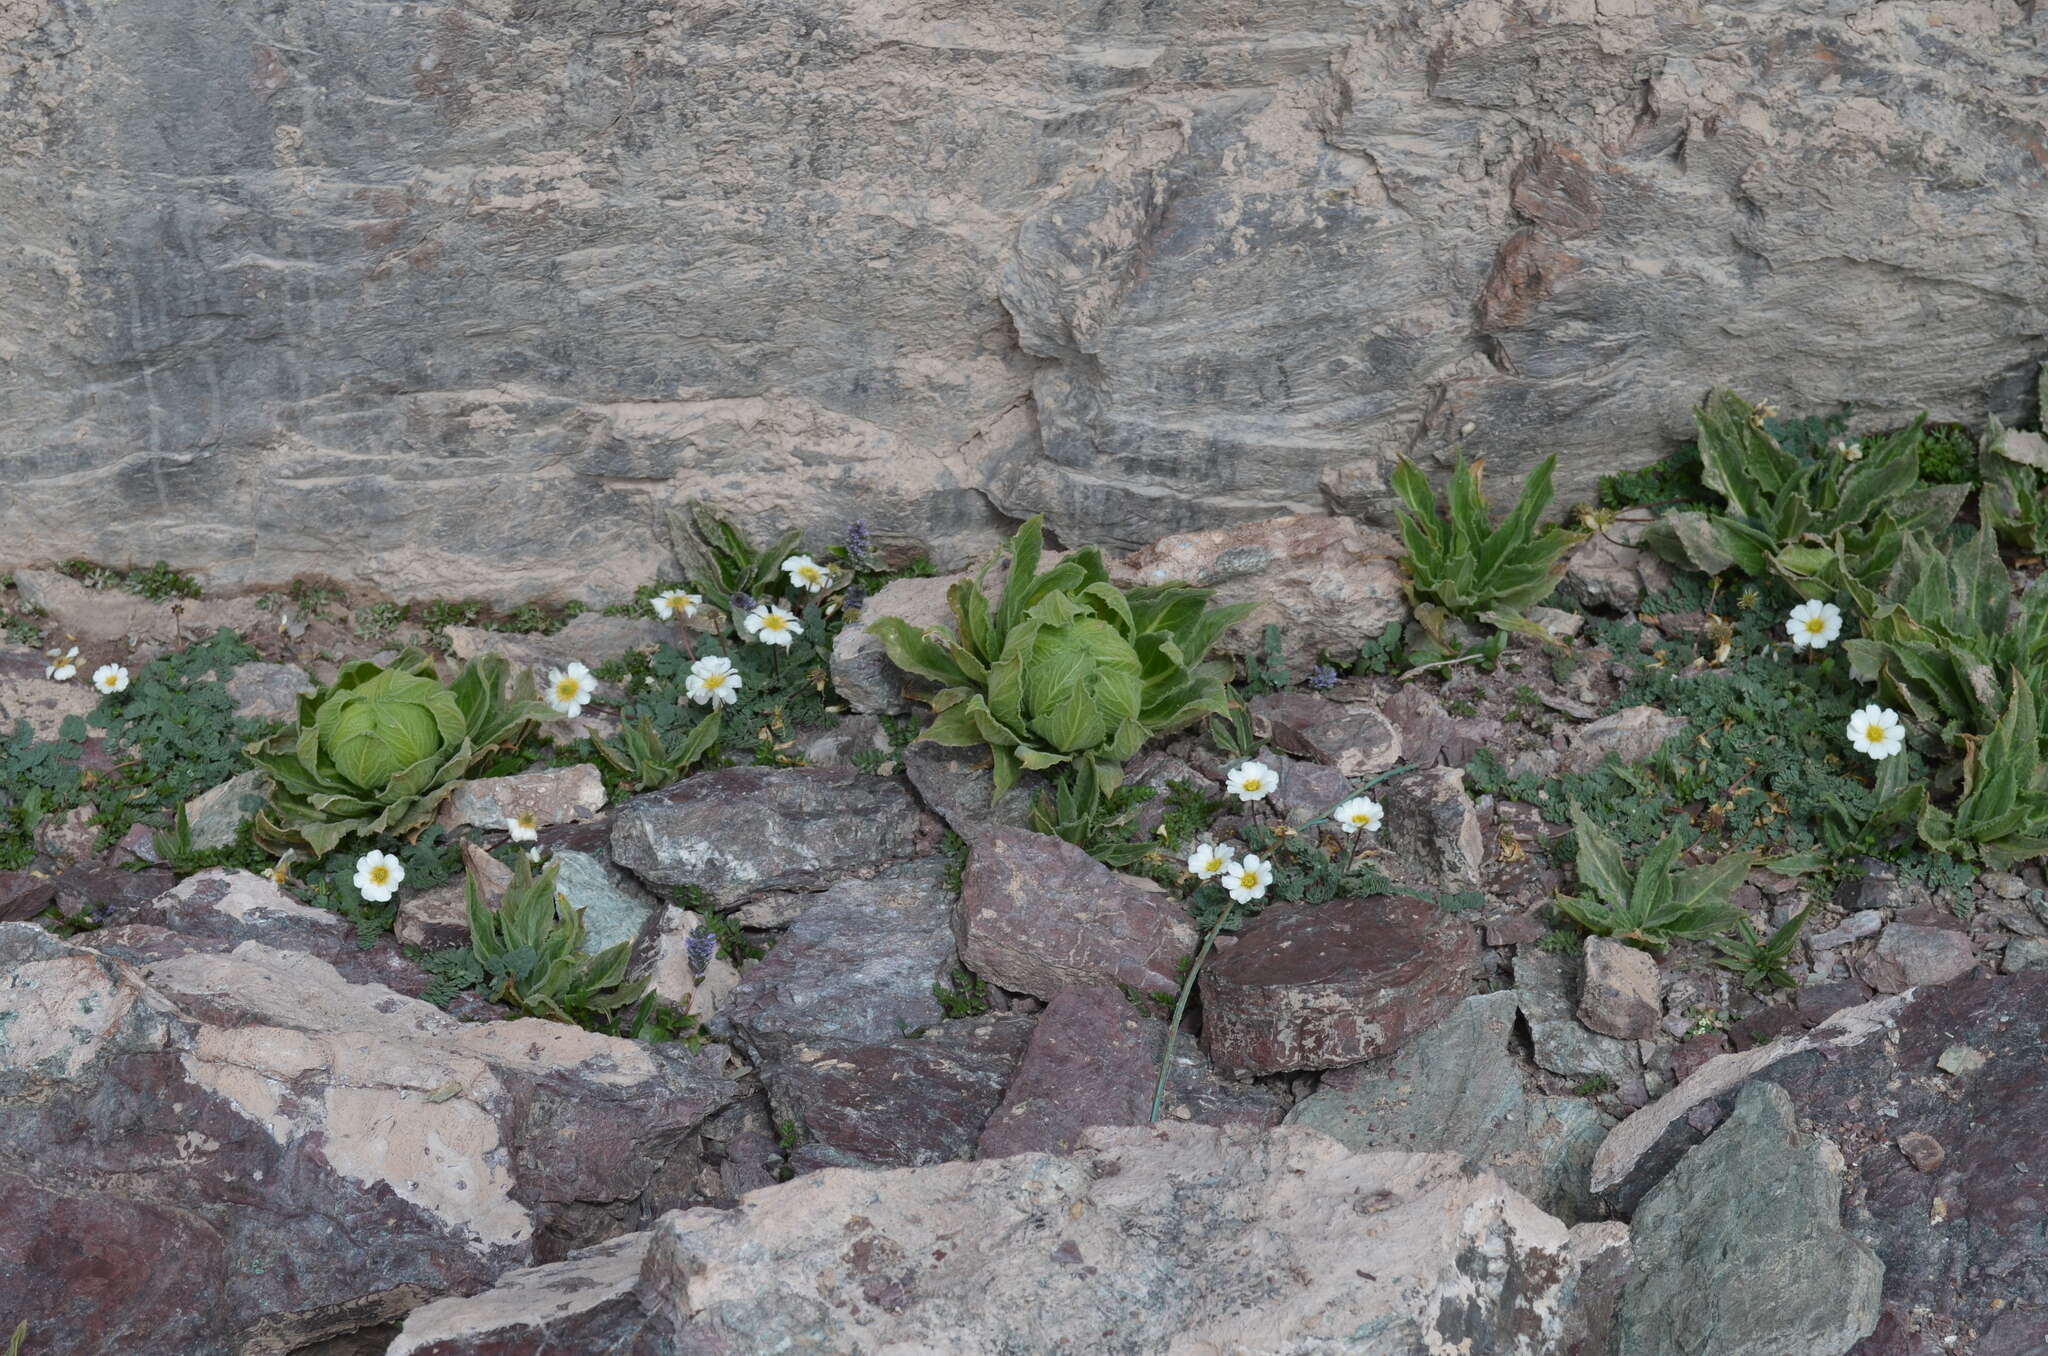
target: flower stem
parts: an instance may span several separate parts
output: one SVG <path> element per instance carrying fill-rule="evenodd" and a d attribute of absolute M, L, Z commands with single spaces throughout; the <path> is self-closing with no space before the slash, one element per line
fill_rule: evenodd
<path fill-rule="evenodd" d="M 1156 1123 L 1160 1115 L 1178 1032 L 1202 965 L 1217 938 L 1236 906 L 1236 900 L 1230 900 L 1203 941 L 1183 983 L 1174 1008 L 1162 1055 L 1160 1070 L 1147 1123 Z"/>

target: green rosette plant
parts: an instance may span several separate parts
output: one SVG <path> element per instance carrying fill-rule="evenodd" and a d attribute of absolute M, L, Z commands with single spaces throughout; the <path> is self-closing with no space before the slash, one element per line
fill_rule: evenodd
<path fill-rule="evenodd" d="M 1807 460 L 1786 449 L 1765 425 L 1768 409 L 1751 405 L 1729 390 L 1714 391 L 1695 413 L 1703 483 L 1725 502 L 1725 512 L 1675 511 L 1664 516 L 1645 537 L 1647 544 L 1674 562 L 1714 576 L 1735 568 L 1754 578 L 1780 577 L 1806 598 L 1823 598 L 1851 581 L 1879 582 L 1897 562 L 1904 534 L 1939 532 L 1954 520 L 1971 487 L 1965 484 L 1928 484 L 1920 478 L 1920 455 L 1925 415 L 1893 434 L 1863 439 Z"/>
<path fill-rule="evenodd" d="M 1965 737 L 1989 735 L 2006 711 L 2015 685 L 2040 686 L 2048 672 L 2048 584 L 2037 582 L 2022 596 L 2017 617 L 2011 616 L 2012 578 L 1998 554 L 1992 532 L 1983 529 L 1956 548 L 1945 549 L 1926 537 L 1909 536 L 1882 595 L 1852 582 L 1849 592 L 1862 618 L 1862 635 L 1843 642 L 1855 679 L 1876 682 L 1885 698 L 1906 707 L 1917 720 L 1953 745 Z"/>
<path fill-rule="evenodd" d="M 1071 764 L 1104 797 L 1119 785 L 1124 764 L 1148 739 L 1226 710 L 1229 665 L 1207 657 L 1224 631 L 1250 613 L 1252 604 L 1209 607 L 1209 591 L 1177 583 L 1124 590 L 1111 583 L 1099 549 L 1082 548 L 1041 573 L 1043 521 L 1035 516 L 1020 528 L 1008 546 L 1009 567 L 1001 599 L 991 603 L 983 586 L 995 559 L 974 576 L 957 581 L 948 592 L 954 630 L 923 632 L 901 618 L 881 618 L 869 626 L 897 668 L 940 685 L 928 701 L 936 715 L 921 737 L 946 746 L 991 748 L 998 800 L 1023 772 Z"/>
<path fill-rule="evenodd" d="M 1491 520 L 1482 489 L 1483 462 L 1458 461 L 1441 504 L 1423 471 L 1404 456 L 1398 461 L 1391 480 L 1403 507 L 1398 513 L 1400 531 L 1406 550 L 1407 591 L 1419 622 L 1442 645 L 1448 618 L 1482 622 L 1542 639 L 1548 636 L 1521 616 L 1525 610 L 1548 599 L 1565 573 L 1564 555 L 1582 536 L 1557 526 L 1538 531 L 1538 520 L 1551 498 L 1556 457 L 1551 455 L 1531 472 L 1513 509 L 1496 528 Z"/>
<path fill-rule="evenodd" d="M 536 698 L 530 673 L 511 681 L 507 662 L 489 654 L 470 662 L 452 683 L 443 684 L 424 653 L 407 649 L 387 667 L 365 660 L 342 667 L 333 685 L 300 697 L 297 724 L 248 748 L 249 758 L 270 776 L 269 800 L 254 818 L 254 841 L 273 853 L 303 847 L 322 857 L 352 836 L 408 835 L 428 823 L 456 784 L 492 755 L 520 744 L 536 724 L 557 714 Z"/>

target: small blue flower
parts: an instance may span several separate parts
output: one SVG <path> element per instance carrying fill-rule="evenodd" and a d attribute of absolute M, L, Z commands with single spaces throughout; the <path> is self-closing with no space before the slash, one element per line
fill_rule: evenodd
<path fill-rule="evenodd" d="M 742 614 L 749 611 L 756 605 L 756 601 L 752 595 L 743 591 L 734 591 L 730 596 L 733 613 Z"/>
<path fill-rule="evenodd" d="M 1309 688 L 1318 691 L 1325 691 L 1335 686 L 1338 681 L 1338 674 L 1331 665 L 1317 665 L 1307 674 L 1306 683 Z"/>
<path fill-rule="evenodd" d="M 857 520 L 849 524 L 846 533 L 846 547 L 849 560 L 856 565 L 865 567 L 871 563 L 872 542 L 869 530 L 864 521 Z"/>
<path fill-rule="evenodd" d="M 715 936 L 701 929 L 693 931 L 686 940 L 686 955 L 690 972 L 694 979 L 701 981 L 707 973 L 709 964 L 716 954 L 718 942 Z"/>

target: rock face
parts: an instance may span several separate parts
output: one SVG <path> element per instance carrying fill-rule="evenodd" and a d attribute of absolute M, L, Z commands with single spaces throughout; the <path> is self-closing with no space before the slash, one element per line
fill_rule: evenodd
<path fill-rule="evenodd" d="M 1197 940 L 1176 899 L 1144 880 L 1114 872 L 1064 840 L 998 826 L 972 840 L 954 927 L 961 961 L 976 974 L 1000 987 L 1049 1000 L 1063 989 L 1117 982 L 1148 992 L 1175 990 L 1177 962 L 1193 951 Z"/>
<path fill-rule="evenodd" d="M 846 877 L 871 877 L 890 863 L 919 855 L 937 839 L 907 787 L 897 780 L 866 775 L 852 768 L 783 768 L 737 767 L 693 776 L 668 789 L 635 797 L 614 814 L 609 838 L 613 860 L 652 885 L 698 885 L 716 906 L 727 909 L 755 895 L 781 891 L 818 891 Z"/>
<path fill-rule="evenodd" d="M 624 1219 L 689 1201 L 689 1130 L 737 1094 L 718 1046 L 693 1055 L 534 1020 L 474 1025 L 378 985 L 352 983 L 320 958 L 245 940 L 226 952 L 182 949 L 177 935 L 126 926 L 107 952 L 65 943 L 30 925 L 0 925 L 0 1216 L 0 1306 L 82 1355 L 147 1350 L 195 1356 L 229 1350 L 283 1350 L 398 1315 L 431 1294 L 486 1286 L 508 1266 L 552 1259 L 621 1230 Z"/>
<path fill-rule="evenodd" d="M 1203 1046 L 1220 1071 L 1236 1075 L 1341 1067 L 1390 1053 L 1443 1016 L 1465 995 L 1478 942 L 1472 928 L 1441 916 L 1433 904 L 1406 896 L 1336 900 L 1319 906 L 1277 904 L 1254 919 L 1228 948 L 1218 947 L 1198 979 L 1204 1009 Z"/>
<path fill-rule="evenodd" d="M 1870 1248 L 1844 1231 L 1841 1220 L 1843 1158 L 1833 1145 L 1798 1134 L 1791 1100 L 1781 1088 L 1760 1081 L 1744 1088 L 1729 1119 L 1687 1157 L 1644 1203 L 1632 1223 L 1630 1271 L 1614 1319 L 1614 1348 L 1631 1356 L 1785 1356 L 1842 1356 L 1878 1325 L 1884 1268 Z"/>
<path fill-rule="evenodd" d="M 753 1193 L 734 1211 L 694 1210 L 667 1215 L 644 1238 L 639 1276 L 628 1281 L 625 1244 L 511 1279 L 505 1292 L 421 1308 L 391 1349 L 393 1356 L 469 1356 L 530 1350 L 538 1314 L 561 1314 L 547 1329 L 551 1350 L 1040 1352 L 1044 1350 L 1346 1352 L 1362 1356 L 1405 1356 L 1424 1351 L 1550 1356 L 1573 1345 L 1582 1260 L 1612 1251 L 1606 1231 L 1570 1230 L 1489 1176 L 1470 1177 L 1448 1155 L 1355 1154 L 1315 1131 L 1175 1126 L 1090 1131 L 1073 1157 L 1037 1154 L 885 1173 L 822 1172 Z"/>
<path fill-rule="evenodd" d="M 2041 1235 L 2037 1203 L 2048 1196 L 2048 973 L 2034 971 L 2010 976 L 1960 979 L 1837 1013 L 1809 1035 L 1712 1060 L 1671 1093 L 1617 1126 L 1595 1158 L 1594 1186 L 1622 1204 L 1631 1188 L 1658 1179 L 1729 1110 L 1745 1086 L 1763 1081 L 1784 1089 L 1803 1127 L 1835 1144 L 1847 1162 L 1845 1223 L 1884 1263 L 1884 1310 L 1895 1331 L 1922 1333 L 1933 1345 L 1880 1347 L 1881 1352 L 1947 1351 L 1946 1334 L 1999 1356 L 2048 1348 L 2048 1244 Z"/>
<path fill-rule="evenodd" d="M 1532 1090 L 1511 1049 L 1515 1040 L 1516 994 L 1504 991 L 1467 998 L 1447 1017 L 1388 1059 L 1324 1074 L 1319 1091 L 1294 1106 L 1287 1122 L 1321 1130 L 1352 1148 L 1452 1153 L 1476 1170 L 1491 1172 L 1550 1212 L 1571 1222 L 1594 1217 L 1588 1180 L 1593 1155 L 1606 1132 L 1607 1122 L 1589 1103 L 1576 1098 L 1545 1096 Z"/>
<path fill-rule="evenodd" d="M 1693 394 L 1724 382 L 1809 410 L 1849 399 L 1868 421 L 2017 415 L 2038 349 L 2048 272 L 2029 227 L 2044 181 L 2025 110 L 2047 68 L 2039 6 L 1983 0 L 1953 12 L 1703 0 L 1688 6 L 1552 4 L 1524 25 L 1490 0 L 1394 0 L 1366 25 L 1340 0 L 1171 0 L 1139 10 L 1039 7 L 970 16 L 838 0 L 802 15 L 753 2 L 722 18 L 597 24 L 567 9 L 291 8 L 253 35 L 244 9 L 152 0 L 137 8 L 12 7 L 0 139 L 11 216 L 0 384 L 0 559 L 172 560 L 236 582 L 342 570 L 403 594 L 626 594 L 666 564 L 662 510 L 694 494 L 722 499 L 758 530 L 785 520 L 836 541 L 848 516 L 866 516 L 885 548 L 928 544 L 943 567 L 995 538 L 996 516 L 1047 509 L 1061 540 L 1118 542 L 1332 506 L 1379 509 L 1396 452 L 1438 462 L 1459 442 L 1507 485 L 1544 449 L 1562 449 L 1561 503 L 1685 433 Z"/>

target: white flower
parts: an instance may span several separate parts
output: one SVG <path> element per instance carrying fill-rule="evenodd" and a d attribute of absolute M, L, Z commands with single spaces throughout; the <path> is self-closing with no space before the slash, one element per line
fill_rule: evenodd
<path fill-rule="evenodd" d="M 571 719 L 577 717 L 594 694 L 597 686 L 587 667 L 580 662 L 571 662 L 566 669 L 551 669 L 548 675 L 547 705 Z"/>
<path fill-rule="evenodd" d="M 1236 865 L 1234 854 L 1228 846 L 1205 841 L 1197 845 L 1187 858 L 1187 869 L 1201 880 L 1210 880 L 1226 874 Z"/>
<path fill-rule="evenodd" d="M 378 903 L 387 902 L 392 898 L 405 876 L 404 867 L 394 855 L 373 850 L 358 859 L 353 883 L 365 900 Z"/>
<path fill-rule="evenodd" d="M 1347 835 L 1354 834 L 1362 829 L 1367 832 L 1378 832 L 1384 821 L 1384 809 L 1380 803 L 1366 796 L 1357 796 L 1338 806 L 1333 813 L 1333 820 L 1339 831 Z"/>
<path fill-rule="evenodd" d="M 1273 871 L 1269 862 L 1254 854 L 1233 863 L 1222 880 L 1231 898 L 1240 903 L 1253 901 L 1263 897 L 1273 878 Z"/>
<path fill-rule="evenodd" d="M 531 811 L 523 811 L 505 819 L 506 829 L 510 839 L 515 842 L 533 842 L 537 840 L 538 821 L 535 813 Z"/>
<path fill-rule="evenodd" d="M 661 620 L 672 620 L 678 615 L 686 619 L 694 617 L 703 600 L 701 596 L 679 589 L 671 589 L 656 595 L 650 601 L 652 608 Z"/>
<path fill-rule="evenodd" d="M 831 583 L 831 574 L 808 555 L 796 555 L 783 560 L 781 567 L 788 577 L 792 587 L 799 588 L 815 594 L 826 591 Z"/>
<path fill-rule="evenodd" d="M 78 646 L 74 645 L 66 649 L 52 648 L 46 651 L 46 658 L 50 661 L 46 666 L 46 678 L 60 682 L 67 681 L 77 673 Z"/>
<path fill-rule="evenodd" d="M 1839 454 L 1846 460 L 1852 462 L 1860 460 L 1864 454 L 1859 442 L 1845 442 L 1838 445 Z"/>
<path fill-rule="evenodd" d="M 538 864 L 543 860 L 544 854 L 543 849 L 537 846 L 527 848 L 525 855 L 530 863 Z"/>
<path fill-rule="evenodd" d="M 1835 604 L 1815 600 L 1802 603 L 1792 609 L 1785 624 L 1785 628 L 1795 649 L 1822 649 L 1839 636 L 1842 628 L 1842 613 Z"/>
<path fill-rule="evenodd" d="M 721 656 L 708 656 L 693 662 L 685 684 L 687 694 L 691 701 L 715 707 L 735 703 L 743 683 L 740 675 L 736 673 L 730 660 Z"/>
<path fill-rule="evenodd" d="M 803 633 L 803 626 L 787 608 L 763 603 L 753 608 L 742 620 L 743 627 L 748 634 L 761 643 L 773 646 L 788 647 L 792 645 L 794 637 Z"/>
<path fill-rule="evenodd" d="M 1266 799 L 1278 785 L 1278 775 L 1275 770 L 1260 762 L 1254 760 L 1243 763 L 1230 772 L 1227 779 L 1227 789 L 1241 801 L 1250 802 Z"/>
<path fill-rule="evenodd" d="M 1875 760 L 1881 760 L 1898 754 L 1903 748 L 1905 737 L 1904 727 L 1896 711 L 1871 704 L 1857 711 L 1850 718 L 1847 729 L 1848 736 L 1854 748 Z"/>
<path fill-rule="evenodd" d="M 123 666 L 116 664 L 108 664 L 97 669 L 92 676 L 93 686 L 103 694 L 110 695 L 121 693 L 128 688 L 130 679 L 129 671 Z"/>

